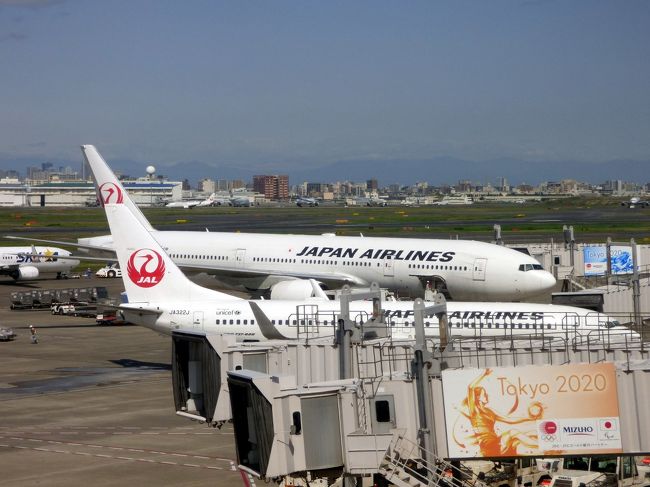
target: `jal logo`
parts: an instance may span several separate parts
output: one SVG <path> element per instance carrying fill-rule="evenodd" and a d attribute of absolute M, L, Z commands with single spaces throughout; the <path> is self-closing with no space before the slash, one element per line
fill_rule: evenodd
<path fill-rule="evenodd" d="M 165 272 L 165 265 L 163 259 L 159 253 L 151 249 L 140 249 L 131 254 L 127 266 L 127 273 L 131 281 L 139 287 L 149 288 L 159 284 L 163 277 Z"/>
<path fill-rule="evenodd" d="M 99 194 L 100 203 L 104 206 L 106 204 L 123 204 L 123 195 L 122 191 L 116 184 L 111 182 L 108 182 L 101 185 L 98 190 Z"/>

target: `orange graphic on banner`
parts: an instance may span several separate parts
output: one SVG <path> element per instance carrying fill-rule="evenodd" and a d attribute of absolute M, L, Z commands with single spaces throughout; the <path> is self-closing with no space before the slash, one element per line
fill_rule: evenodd
<path fill-rule="evenodd" d="M 454 441 L 462 448 L 466 448 L 466 441 L 479 447 L 482 456 L 486 457 L 495 456 L 513 456 L 518 454 L 518 447 L 538 448 L 538 438 L 534 428 L 524 432 L 513 428 L 503 431 L 497 431 L 496 425 L 497 421 L 509 425 L 515 425 L 535 421 L 542 418 L 544 410 L 542 403 L 538 401 L 532 402 L 527 409 L 527 416 L 513 417 L 519 406 L 519 398 L 515 396 L 514 404 L 505 416 L 500 414 L 489 406 L 489 397 L 485 388 L 480 384 L 493 370 L 488 368 L 468 386 L 466 398 L 462 401 L 460 414 L 469 420 L 471 427 L 465 440 L 458 439 L 454 428 Z"/>

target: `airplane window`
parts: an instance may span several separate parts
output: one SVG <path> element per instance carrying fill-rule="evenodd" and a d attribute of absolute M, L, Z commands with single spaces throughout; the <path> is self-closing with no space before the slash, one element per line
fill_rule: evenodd
<path fill-rule="evenodd" d="M 241 324 L 240 320 L 238 320 L 240 319 L 236 320 L 236 324 L 238 325 Z"/>
<path fill-rule="evenodd" d="M 248 320 L 244 319 L 246 320 L 243 320 L 243 324 L 246 325 L 248 324 Z"/>
<path fill-rule="evenodd" d="M 230 326 L 231 325 L 235 324 L 234 323 L 234 322 L 231 318 L 229 321 Z"/>
<path fill-rule="evenodd" d="M 275 325 L 276 324 L 274 319 L 272 320 L 271 321 L 272 325 Z"/>
<path fill-rule="evenodd" d="M 536 270 L 543 270 L 543 266 L 540 264 L 533 264 L 533 269 Z"/>
<path fill-rule="evenodd" d="M 217 326 L 218 325 L 220 324 L 220 320 L 218 318 L 216 321 Z"/>
<path fill-rule="evenodd" d="M 255 325 L 255 320 L 251 320 L 251 325 Z"/>

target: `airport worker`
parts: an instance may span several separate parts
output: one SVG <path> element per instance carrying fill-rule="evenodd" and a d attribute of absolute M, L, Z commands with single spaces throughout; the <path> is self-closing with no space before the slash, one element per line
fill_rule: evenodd
<path fill-rule="evenodd" d="M 33 325 L 30 325 L 29 328 L 30 329 L 31 341 L 32 344 L 37 344 L 38 342 L 37 336 L 36 335 L 36 331 Z"/>

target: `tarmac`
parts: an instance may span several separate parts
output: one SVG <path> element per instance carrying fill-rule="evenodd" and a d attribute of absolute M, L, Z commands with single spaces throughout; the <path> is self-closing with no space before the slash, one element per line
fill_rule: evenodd
<path fill-rule="evenodd" d="M 18 285 L 9 279 L 0 278 L 0 326 L 13 328 L 18 335 L 14 341 L 0 342 L 0 486 L 111 486 L 128 484 L 146 486 L 242 486 L 242 478 L 236 467 L 236 456 L 231 424 L 219 430 L 175 415 L 171 383 L 171 343 L 169 338 L 134 325 L 97 326 L 93 318 L 54 316 L 48 310 L 11 310 L 9 296 L 12 291 L 39 288 L 106 286 L 111 296 L 118 296 L 123 289 L 121 279 L 44 280 Z M 38 339 L 37 345 L 30 342 L 29 325 L 34 325 Z"/>

